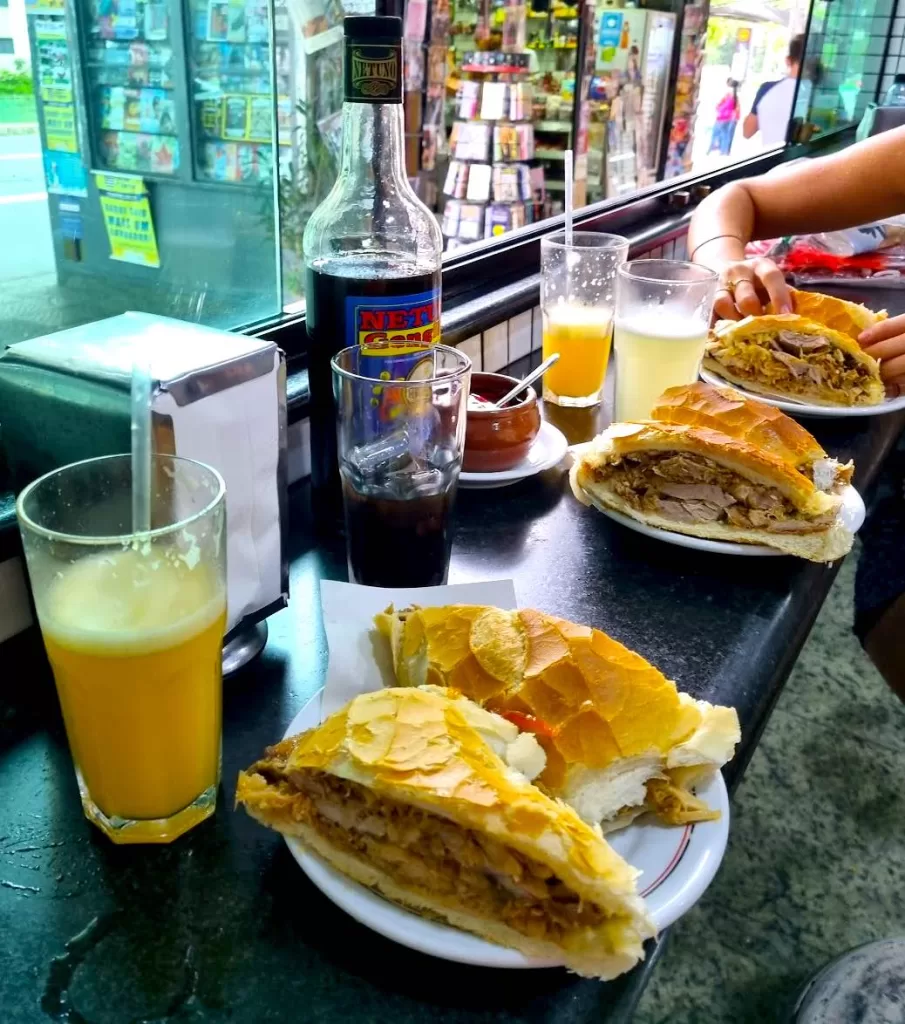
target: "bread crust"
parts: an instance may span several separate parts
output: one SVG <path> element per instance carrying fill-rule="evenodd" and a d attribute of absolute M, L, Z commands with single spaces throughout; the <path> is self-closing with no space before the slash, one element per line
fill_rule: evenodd
<path fill-rule="evenodd" d="M 791 293 L 794 313 L 800 316 L 831 328 L 856 340 L 864 330 L 889 317 L 885 310 L 874 312 L 865 306 L 822 293 L 791 289 Z M 767 313 L 771 314 L 776 312 L 771 303 L 767 308 Z"/>
<path fill-rule="evenodd" d="M 775 407 L 750 399 L 729 388 L 721 388 L 699 381 L 692 384 L 670 388 L 658 400 L 651 413 L 651 419 L 661 422 L 714 429 L 738 441 L 743 441 L 782 460 L 796 470 L 808 467 L 816 460 L 828 457 L 821 445 L 804 427 Z"/>
<path fill-rule="evenodd" d="M 666 771 L 672 751 L 710 729 L 715 738 L 707 753 L 694 756 L 694 744 L 686 749 L 694 763 L 717 767 L 728 761 L 740 736 L 737 716 L 731 708 L 714 719 L 711 706 L 682 694 L 656 667 L 600 630 L 578 625 L 533 609 L 506 611 L 488 606 L 451 606 L 396 611 L 390 608 L 376 619 L 379 630 L 391 640 L 396 679 L 412 687 L 430 682 L 446 686 L 499 713 L 531 716 L 544 724 L 538 736 L 547 754 L 547 766 L 538 781 L 554 795 L 562 797 L 569 791 L 573 767 L 603 771 L 633 758 L 650 757 L 648 779 Z"/>

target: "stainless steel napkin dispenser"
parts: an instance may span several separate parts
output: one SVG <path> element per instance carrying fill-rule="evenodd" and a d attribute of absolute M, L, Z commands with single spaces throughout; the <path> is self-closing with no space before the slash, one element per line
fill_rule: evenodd
<path fill-rule="evenodd" d="M 102 321 L 12 345 L 0 357 L 0 433 L 16 490 L 45 471 L 82 459 L 130 450 L 130 392 L 132 367 L 137 358 L 152 371 L 152 438 L 155 451 L 193 458 L 215 467 L 227 484 L 229 630 L 253 623 L 287 603 L 288 572 L 285 554 L 286 512 L 286 387 L 284 354 L 273 343 L 149 314 L 130 312 Z"/>

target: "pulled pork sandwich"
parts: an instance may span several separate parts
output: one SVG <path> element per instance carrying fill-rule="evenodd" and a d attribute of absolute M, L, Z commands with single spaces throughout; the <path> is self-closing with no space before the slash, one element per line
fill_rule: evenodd
<path fill-rule="evenodd" d="M 530 609 L 507 611 L 491 606 L 453 605 L 386 611 L 374 619 L 379 631 L 390 640 L 397 683 L 408 686 L 445 685 L 511 721 L 524 732 L 533 732 L 547 755 L 544 768 L 534 781 L 550 794 L 569 803 L 588 823 L 599 824 L 606 832 L 626 825 L 648 810 L 668 825 L 716 819 L 720 815 L 692 792 L 693 786 L 729 760 L 741 735 L 735 709 L 713 705 L 677 691 L 675 684 L 643 658 L 600 631 Z"/>
<path fill-rule="evenodd" d="M 784 397 L 824 406 L 876 405 L 884 400 L 885 390 L 880 377 L 878 362 L 862 350 L 855 339 L 857 334 L 879 318 L 864 307 L 828 297 L 799 292 L 795 301 L 804 313 L 772 314 L 718 323 L 712 332 L 705 351 L 703 366 L 723 378 L 756 393 Z"/>
<path fill-rule="evenodd" d="M 633 967 L 643 956 L 642 942 L 655 931 L 634 885 L 638 872 L 620 858 L 599 834 L 565 805 L 555 802 L 504 763 L 479 729 L 462 701 L 435 691 L 393 688 L 359 696 L 316 728 L 268 748 L 264 757 L 238 776 L 237 800 L 262 824 L 294 837 L 342 873 L 399 904 L 525 954 L 554 960 L 584 976 L 609 979 Z"/>
<path fill-rule="evenodd" d="M 782 552 L 822 563 L 837 560 L 851 549 L 853 537 L 838 516 L 852 468 L 828 459 L 816 441 L 791 419 L 727 389 L 698 384 L 668 390 L 655 406 L 654 414 L 668 419 L 614 424 L 582 449 L 572 466 L 570 482 L 579 501 L 612 509 L 656 528 L 710 539 L 770 546 Z"/>

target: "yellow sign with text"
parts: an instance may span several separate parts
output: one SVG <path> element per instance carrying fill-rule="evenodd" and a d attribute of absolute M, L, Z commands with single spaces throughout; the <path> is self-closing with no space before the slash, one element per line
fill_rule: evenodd
<path fill-rule="evenodd" d="M 159 269 L 160 262 L 151 210 L 143 179 L 139 177 L 98 173 L 95 177 L 100 194 L 100 202 L 109 242 L 111 259 Z"/>
<path fill-rule="evenodd" d="M 46 149 L 55 151 L 71 153 L 78 153 L 78 145 L 75 126 L 74 109 L 73 105 L 43 104 L 43 111 L 46 139 Z"/>

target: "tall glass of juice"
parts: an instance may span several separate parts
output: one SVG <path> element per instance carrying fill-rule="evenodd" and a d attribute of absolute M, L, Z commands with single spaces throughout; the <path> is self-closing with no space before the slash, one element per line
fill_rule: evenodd
<path fill-rule="evenodd" d="M 541 305 L 543 321 L 543 355 L 545 359 L 555 353 L 560 359 L 545 373 L 543 395 L 545 401 L 564 406 L 583 407 L 595 405 L 600 401 L 611 345 L 616 269 L 626 260 L 629 242 L 621 236 L 587 231 L 573 231 L 570 243 L 562 231 L 541 240 Z"/>
<path fill-rule="evenodd" d="M 616 419 L 630 421 L 648 418 L 657 399 L 667 388 L 693 383 L 698 377 L 710 323 L 718 275 L 703 266 L 680 261 L 660 260 L 638 260 L 623 264 L 617 272 L 614 344 L 616 359 Z"/>
<path fill-rule="evenodd" d="M 218 472 L 197 462 L 164 454 L 152 457 L 149 531 L 132 531 L 132 476 L 130 455 L 113 455 L 69 465 L 39 478 L 19 494 L 17 512 L 36 609 L 60 700 L 85 815 L 116 843 L 169 842 L 214 812 L 220 769 L 221 715 L 221 650 L 226 617 L 225 485 Z"/>

